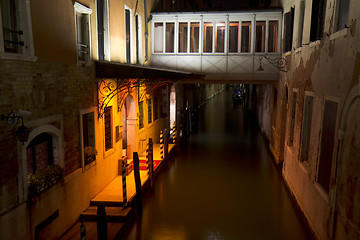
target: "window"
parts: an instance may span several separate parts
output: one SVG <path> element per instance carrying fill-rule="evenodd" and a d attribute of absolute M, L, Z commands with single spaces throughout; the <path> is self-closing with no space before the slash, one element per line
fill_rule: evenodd
<path fill-rule="evenodd" d="M 136 62 L 137 64 L 141 64 L 142 60 L 142 42 L 141 35 L 142 37 L 141 26 L 141 17 L 138 15 L 135 16 L 136 38 Z"/>
<path fill-rule="evenodd" d="M 30 55 L 34 55 L 34 49 L 32 43 L 32 30 L 30 2 L 21 0 L 0 0 L 1 16 L 0 25 L 2 29 L 2 34 L 0 34 L 0 51 L 2 54 L 15 54 Z"/>
<path fill-rule="evenodd" d="M 234 53 L 238 52 L 238 48 L 239 34 L 239 22 L 229 22 L 229 51 L 230 53 Z"/>
<path fill-rule="evenodd" d="M 109 107 L 105 107 L 104 112 L 104 117 L 105 135 L 105 151 L 111 150 L 113 146 L 112 137 L 112 108 L 111 106 Z"/>
<path fill-rule="evenodd" d="M 140 129 L 144 127 L 144 120 L 143 122 L 144 117 L 143 106 L 143 101 L 139 102 L 139 127 Z"/>
<path fill-rule="evenodd" d="M 326 0 L 313 0 L 312 4 L 311 23 L 310 37 L 310 41 L 314 41 L 318 40 L 322 38 L 324 23 L 325 14 L 326 6 Z"/>
<path fill-rule="evenodd" d="M 323 188 L 327 192 L 329 192 L 331 175 L 334 144 L 336 125 L 337 113 L 338 103 L 329 100 L 325 100 L 322 126 L 320 155 L 317 181 Z"/>
<path fill-rule="evenodd" d="M 75 2 L 74 6 L 76 18 L 77 43 L 78 61 L 87 62 L 89 61 L 90 57 L 90 15 L 92 12 L 92 10 L 76 2 Z"/>
<path fill-rule="evenodd" d="M 165 44 L 166 49 L 166 53 L 174 53 L 174 34 L 175 24 L 173 23 L 166 23 L 166 31 L 165 35 L 166 45 Z"/>
<path fill-rule="evenodd" d="M 154 52 L 157 53 L 162 53 L 163 51 L 163 23 L 155 23 L 154 26 Z"/>
<path fill-rule="evenodd" d="M 313 97 L 311 96 L 306 96 L 305 99 L 304 107 L 303 120 L 302 132 L 301 149 L 300 161 L 304 162 L 303 161 L 307 162 L 308 160 L 309 154 L 309 150 L 311 130 L 312 124 L 311 125 L 312 119 L 313 101 Z"/>
<path fill-rule="evenodd" d="M 256 24 L 256 29 L 255 46 L 255 52 L 265 52 L 265 32 L 266 22 L 264 21 L 257 21 Z"/>
<path fill-rule="evenodd" d="M 245 21 L 241 23 L 241 52 L 244 52 L 249 53 L 251 49 L 251 22 L 249 21 Z"/>
<path fill-rule="evenodd" d="M 149 125 L 152 121 L 152 103 L 151 99 L 147 99 L 148 114 L 148 123 Z"/>
<path fill-rule="evenodd" d="M 293 38 L 293 33 L 294 15 L 294 8 L 291 8 L 291 11 L 286 13 L 284 16 L 284 22 L 285 20 L 284 27 L 284 34 L 283 47 L 283 51 L 286 52 L 290 51 L 292 50 Z"/>
<path fill-rule="evenodd" d="M 159 101 L 158 96 L 154 96 L 153 111 L 153 117 L 154 121 L 158 119 L 159 117 Z"/>
<path fill-rule="evenodd" d="M 37 172 L 35 171 L 40 171 L 50 165 L 54 165 L 53 152 L 52 141 L 52 137 L 50 134 L 46 133 L 41 133 L 33 139 L 26 149 L 27 169 L 27 174 L 34 174 Z"/>
<path fill-rule="evenodd" d="M 190 52 L 193 53 L 198 53 L 199 51 L 199 23 L 195 22 L 191 22 L 190 25 Z"/>
<path fill-rule="evenodd" d="M 82 114 L 81 118 L 82 124 L 82 140 L 83 144 L 82 146 L 83 154 L 86 147 L 90 147 L 95 148 L 95 136 L 94 117 L 94 112 L 92 112 L 88 113 Z M 86 165 L 90 163 L 96 159 L 94 158 L 86 158 L 84 154 L 84 164 Z"/>
<path fill-rule="evenodd" d="M 225 22 L 217 22 L 216 25 L 215 43 L 216 49 L 215 47 L 215 52 L 222 53 L 224 52 L 224 48 L 225 34 Z"/>
<path fill-rule="evenodd" d="M 131 63 L 131 38 L 132 40 L 131 31 L 131 13 L 129 9 L 125 9 L 125 28 L 126 34 L 125 32 L 126 42 L 126 63 Z"/>
<path fill-rule="evenodd" d="M 297 92 L 293 92 L 292 101 L 291 112 L 290 129 L 289 144 L 289 146 L 293 146 L 294 133 L 295 123 L 296 108 L 297 96 Z"/>
<path fill-rule="evenodd" d="M 203 45 L 203 52 L 207 53 L 211 53 L 212 52 L 213 36 L 213 23 L 209 22 L 205 22 L 204 24 L 204 28 Z"/>
<path fill-rule="evenodd" d="M 188 39 L 188 23 L 184 23 L 180 22 L 179 25 L 179 53 L 185 53 L 189 51 L 187 51 Z"/>
<path fill-rule="evenodd" d="M 304 0 L 300 2 L 300 7 L 299 18 L 298 25 L 299 23 L 298 29 L 298 33 L 297 46 L 298 48 L 302 46 L 303 34 L 304 17 L 305 11 L 305 2 Z"/>
<path fill-rule="evenodd" d="M 278 52 L 278 21 L 269 21 L 269 28 L 268 45 L 268 52 L 272 52 L 273 53 Z"/>
<path fill-rule="evenodd" d="M 101 60 L 110 60 L 109 36 L 109 32 L 108 13 L 108 0 L 97 0 L 97 22 L 98 44 L 98 59 Z"/>
<path fill-rule="evenodd" d="M 338 0 L 336 4 L 336 23 L 335 30 L 338 31 L 342 29 L 346 28 L 346 27 L 348 23 L 348 17 L 350 2 L 350 0 Z"/>

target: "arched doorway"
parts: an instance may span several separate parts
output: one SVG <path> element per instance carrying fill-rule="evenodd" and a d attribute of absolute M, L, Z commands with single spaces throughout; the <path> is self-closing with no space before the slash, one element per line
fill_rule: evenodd
<path fill-rule="evenodd" d="M 126 97 L 125 102 L 123 108 L 123 131 L 122 135 L 123 143 L 123 149 L 126 149 L 126 154 L 124 153 L 125 151 L 123 151 L 123 156 L 127 155 L 126 156 L 131 159 L 134 151 L 137 151 L 136 146 L 136 116 L 135 103 L 133 98 L 130 94 Z"/>

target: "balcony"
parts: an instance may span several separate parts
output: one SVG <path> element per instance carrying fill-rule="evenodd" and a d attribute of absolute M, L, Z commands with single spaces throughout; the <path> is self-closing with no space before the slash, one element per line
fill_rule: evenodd
<path fill-rule="evenodd" d="M 204 74 L 206 82 L 212 82 L 235 83 L 239 82 L 248 83 L 269 83 L 279 80 L 279 70 L 262 56 L 272 59 L 281 58 L 280 48 L 282 27 L 282 9 L 268 11 L 238 12 L 202 12 L 152 13 L 152 45 L 151 66 L 195 73 Z M 263 70 L 259 72 L 260 63 Z"/>

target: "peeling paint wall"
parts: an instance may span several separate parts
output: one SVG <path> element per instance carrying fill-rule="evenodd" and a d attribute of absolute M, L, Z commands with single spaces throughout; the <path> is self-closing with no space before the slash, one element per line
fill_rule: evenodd
<path fill-rule="evenodd" d="M 285 181 L 292 192 L 315 234 L 320 239 L 360 239 L 360 207 L 359 190 L 360 186 L 359 155 L 359 124 L 360 120 L 359 89 L 360 63 L 359 55 L 360 45 L 360 28 L 358 23 L 360 19 L 360 1 L 350 0 L 350 5 L 348 17 L 348 27 L 336 32 L 335 24 L 337 17 L 337 0 L 330 0 L 326 1 L 324 28 L 321 40 L 310 42 L 312 4 L 312 0 L 305 0 L 304 23 L 302 39 L 302 46 L 297 46 L 298 39 L 299 15 L 300 0 L 282 1 L 285 14 L 291 7 L 295 7 L 295 15 L 293 35 L 293 50 L 282 55 L 287 61 L 287 73 L 280 73 L 280 78 L 276 87 L 278 95 L 277 111 L 271 111 L 271 120 L 273 127 L 270 139 L 270 146 L 276 159 L 279 149 L 279 156 L 283 155 L 284 162 L 282 170 Z M 323 187 L 319 178 L 319 171 L 325 166 L 320 164 L 323 128 L 324 124 L 328 120 L 324 116 L 324 107 L 327 100 L 337 104 L 337 116 L 331 116 L 335 121 L 335 133 L 332 149 L 325 149 L 332 153 L 332 158 L 327 160 L 331 169 L 330 173 L 329 192 Z M 305 96 L 313 96 L 313 103 L 308 160 L 302 162 L 300 158 L 304 118 Z M 289 144 L 290 139 L 292 95 L 297 92 L 293 144 Z M 286 128 L 283 132 L 282 113 L 281 108 L 286 110 L 285 118 Z M 270 88 L 265 88 L 264 96 L 273 92 Z M 266 114 L 265 107 L 260 115 Z M 286 89 L 288 89 L 288 97 L 286 97 Z"/>

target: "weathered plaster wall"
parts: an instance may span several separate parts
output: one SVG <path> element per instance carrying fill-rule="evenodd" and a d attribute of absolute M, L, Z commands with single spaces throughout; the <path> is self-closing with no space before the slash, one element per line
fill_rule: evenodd
<path fill-rule="evenodd" d="M 336 239 L 350 239 L 359 237 L 359 222 L 360 210 L 358 204 L 359 178 L 358 165 L 355 159 L 359 151 L 358 140 L 359 105 L 356 99 L 350 109 L 346 104 L 350 97 L 355 98 L 351 92 L 358 92 L 359 74 L 359 52 L 360 28 L 358 23 L 360 19 L 359 12 L 355 10 L 360 8 L 360 1 L 350 1 L 349 20 L 349 27 L 337 32 L 333 31 L 335 0 L 327 1 L 323 39 L 315 42 L 309 42 L 311 15 L 311 1 L 305 0 L 305 16 L 302 47 L 297 49 L 298 18 L 295 14 L 294 35 L 294 50 L 283 55 L 288 61 L 287 73 L 282 73 L 277 86 L 278 92 L 277 112 L 272 112 L 276 119 L 275 138 L 270 139 L 270 146 L 281 146 L 281 136 L 285 133 L 283 176 L 314 232 L 319 239 L 331 239 L 334 235 Z M 318 176 L 324 106 L 325 100 L 331 100 L 338 103 L 338 109 L 336 119 L 336 128 L 334 142 L 334 148 L 327 151 L 333 151 L 332 166 L 329 194 L 318 184 Z M 301 148 L 305 94 L 314 96 L 313 105 L 308 161 L 300 162 L 300 152 Z M 293 145 L 289 145 L 292 97 L 294 91 L 298 92 L 297 97 Z M 285 99 L 286 88 L 288 88 L 288 105 L 286 117 L 286 131 L 281 133 L 281 100 Z M 283 1 L 284 13 L 295 5 L 295 13 L 299 5 L 300 1 Z M 341 120 L 348 113 L 343 138 L 338 129 L 342 129 Z M 270 90 L 266 91 L 270 94 Z"/>

